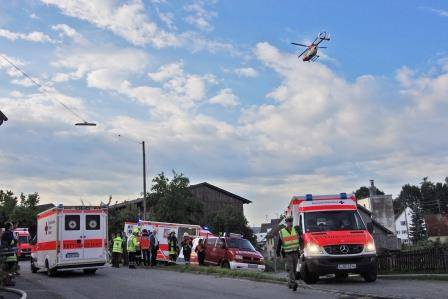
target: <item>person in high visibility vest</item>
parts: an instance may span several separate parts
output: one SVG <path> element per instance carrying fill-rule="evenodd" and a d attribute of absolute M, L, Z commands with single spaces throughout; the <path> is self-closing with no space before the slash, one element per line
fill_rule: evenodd
<path fill-rule="evenodd" d="M 142 230 L 142 235 L 140 239 L 140 245 L 143 262 L 144 266 L 149 266 L 150 264 L 150 243 L 149 232 L 145 229 Z"/>
<path fill-rule="evenodd" d="M 176 235 L 177 234 L 173 231 L 169 233 L 168 240 L 168 248 L 169 256 L 171 261 L 176 262 L 179 251 L 178 241 Z"/>
<path fill-rule="evenodd" d="M 139 229 L 138 228 L 134 228 L 132 233 L 129 237 L 127 243 L 127 247 L 129 263 L 129 268 L 131 269 L 135 269 L 136 262 L 135 257 L 136 259 L 136 252 L 139 245 L 139 243 L 137 239 L 139 233 Z"/>
<path fill-rule="evenodd" d="M 121 258 L 123 251 L 123 245 L 122 247 L 123 240 L 121 236 L 121 233 L 117 233 L 114 238 L 113 240 L 112 257 L 112 266 L 118 268 L 121 260 Z"/>
<path fill-rule="evenodd" d="M 279 233 L 279 239 L 277 247 L 277 256 L 279 257 L 281 252 L 283 257 L 286 261 L 286 267 L 289 275 L 288 287 L 295 291 L 297 290 L 298 285 L 296 281 L 296 269 L 298 261 L 300 248 L 299 241 L 299 235 L 297 230 L 293 226 L 293 217 L 289 217 L 285 219 L 286 227 L 281 229 Z"/>
<path fill-rule="evenodd" d="M 5 225 L 5 230 L 2 235 L 1 240 L 1 248 L 2 254 L 6 264 L 5 271 L 8 272 L 8 275 L 4 277 L 4 281 L 3 282 L 4 286 L 14 286 L 15 284 L 13 280 L 13 275 L 16 271 L 18 259 L 17 258 L 17 241 L 14 235 L 13 231 L 13 227 L 12 223 L 8 222 Z"/>

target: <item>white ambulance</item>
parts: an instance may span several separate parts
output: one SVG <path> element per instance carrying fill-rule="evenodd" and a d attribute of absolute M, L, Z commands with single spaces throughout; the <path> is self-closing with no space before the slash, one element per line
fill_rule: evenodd
<path fill-rule="evenodd" d="M 96 207 L 65 207 L 59 204 L 59 206 L 43 212 L 37 215 L 37 240 L 34 239 L 31 256 L 31 271 L 34 273 L 41 269 L 46 270 L 49 276 L 54 276 L 57 271 L 82 270 L 87 274 L 94 274 L 98 268 L 105 267 L 107 260 L 107 238 L 108 216 L 107 209 Z"/>
<path fill-rule="evenodd" d="M 151 221 L 139 221 L 138 223 L 132 222 L 125 222 L 124 230 L 125 234 L 129 237 L 131 235 L 134 228 L 137 227 L 141 230 L 145 229 L 152 232 L 156 231 L 156 236 L 159 243 L 159 249 L 157 255 L 157 261 L 164 262 L 168 263 L 170 261 L 169 257 L 168 248 L 168 242 L 167 238 L 170 232 L 175 232 L 179 244 L 179 248 L 183 237 L 184 233 L 188 233 L 189 236 L 194 237 L 201 237 L 205 239 L 214 236 L 212 233 L 198 225 L 187 224 L 171 223 Z M 183 256 L 181 251 L 177 262 L 183 262 Z"/>

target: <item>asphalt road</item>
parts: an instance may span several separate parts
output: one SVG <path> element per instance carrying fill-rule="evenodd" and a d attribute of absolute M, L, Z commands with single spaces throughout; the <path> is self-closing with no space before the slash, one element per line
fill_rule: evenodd
<path fill-rule="evenodd" d="M 45 299 L 74 298 L 80 299 L 89 298 L 174 298 L 196 299 L 201 298 L 252 298 L 256 299 L 267 298 L 273 299 L 288 298 L 310 298 L 314 299 L 339 298 L 426 298 L 431 299 L 448 298 L 448 282 L 437 281 L 395 280 L 380 279 L 374 283 L 365 283 L 361 278 L 351 277 L 345 281 L 336 281 L 332 279 L 323 279 L 311 289 L 305 286 L 299 287 L 298 293 L 294 293 L 284 285 L 257 282 L 241 279 L 236 279 L 152 269 L 140 269 L 132 270 L 123 267 L 119 269 L 111 268 L 101 269 L 94 275 L 85 275 L 81 272 L 64 272 L 54 278 L 50 278 L 44 273 L 31 274 L 29 267 L 29 262 L 21 262 L 21 277 L 17 278 L 17 287 L 24 290 L 29 294 L 28 298 L 41 298 Z"/>

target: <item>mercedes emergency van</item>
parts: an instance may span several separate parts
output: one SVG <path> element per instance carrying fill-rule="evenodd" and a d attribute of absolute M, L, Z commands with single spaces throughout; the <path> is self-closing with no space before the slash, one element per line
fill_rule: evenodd
<path fill-rule="evenodd" d="M 78 270 L 82 270 L 86 273 L 94 274 L 97 269 L 105 266 L 107 261 L 107 238 L 108 216 L 107 209 L 95 207 L 67 207 L 59 206 L 43 212 L 37 215 L 37 235 L 32 248 L 31 259 L 31 270 L 34 274 L 39 270 L 45 270 L 49 276 L 53 276 L 59 271 Z"/>
<path fill-rule="evenodd" d="M 308 284 L 317 282 L 320 276 L 334 273 L 337 278 L 345 278 L 350 273 L 360 274 L 368 283 L 377 280 L 377 255 L 374 240 L 372 236 L 373 226 L 371 222 L 366 225 L 357 210 L 356 196 L 343 193 L 337 195 L 330 195 L 318 196 L 310 194 L 303 196 L 294 196 L 291 201 L 285 213 L 293 218 L 293 224 L 298 228 L 301 247 L 301 254 L 297 268 L 299 274 L 302 280 Z"/>

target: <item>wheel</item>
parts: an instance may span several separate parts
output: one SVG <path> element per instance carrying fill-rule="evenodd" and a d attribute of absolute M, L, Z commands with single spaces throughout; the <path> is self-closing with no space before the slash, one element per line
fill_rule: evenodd
<path fill-rule="evenodd" d="M 39 270 L 34 264 L 34 262 L 32 258 L 31 257 L 30 269 L 31 267 L 31 272 L 33 273 L 37 273 L 38 269 Z"/>
<path fill-rule="evenodd" d="M 335 278 L 338 280 L 344 280 L 348 278 L 348 273 L 335 273 Z"/>
<path fill-rule="evenodd" d="M 221 267 L 223 268 L 230 269 L 230 265 L 228 261 L 224 261 L 221 263 Z"/>
<path fill-rule="evenodd" d="M 84 270 L 84 274 L 91 275 L 95 274 L 97 270 L 98 269 L 84 269 L 83 272 Z"/>
<path fill-rule="evenodd" d="M 305 265 L 303 265 L 301 269 L 301 271 L 300 275 L 302 280 L 307 284 L 314 284 L 319 280 L 319 276 L 315 273 L 313 273 L 309 271 L 307 266 Z"/>
<path fill-rule="evenodd" d="M 372 270 L 372 271 L 365 273 L 362 274 L 362 276 L 366 282 L 375 282 L 377 279 L 377 272 L 376 270 Z"/>
<path fill-rule="evenodd" d="M 45 264 L 46 264 L 47 275 L 50 277 L 55 277 L 57 272 L 56 269 L 50 269 L 49 266 L 48 259 Z"/>

